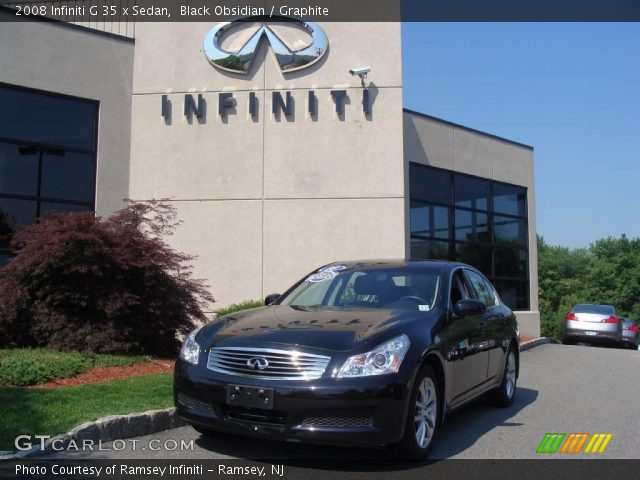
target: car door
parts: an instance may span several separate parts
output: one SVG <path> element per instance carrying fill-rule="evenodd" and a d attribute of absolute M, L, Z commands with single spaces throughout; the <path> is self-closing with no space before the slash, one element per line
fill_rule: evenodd
<path fill-rule="evenodd" d="M 486 378 L 488 382 L 501 375 L 504 368 L 505 356 L 505 351 L 502 349 L 503 345 L 503 341 L 506 337 L 506 320 L 503 307 L 501 306 L 494 288 L 488 280 L 482 275 L 472 270 L 467 269 L 465 272 L 476 293 L 478 299 L 484 302 L 487 309 L 483 316 L 482 348 L 488 352 L 488 369 Z"/>
<path fill-rule="evenodd" d="M 455 304 L 458 300 L 468 298 L 475 298 L 475 292 L 470 285 L 461 268 L 452 273 L 449 298 L 450 306 L 450 321 L 447 329 L 446 348 L 446 358 L 449 363 L 452 380 L 451 390 L 452 404 L 459 403 L 472 396 L 486 379 L 488 360 L 488 354 L 486 350 L 478 348 L 483 338 L 483 332 L 482 325 L 485 318 L 481 315 L 474 315 L 462 317 L 456 317 L 454 311 Z"/>

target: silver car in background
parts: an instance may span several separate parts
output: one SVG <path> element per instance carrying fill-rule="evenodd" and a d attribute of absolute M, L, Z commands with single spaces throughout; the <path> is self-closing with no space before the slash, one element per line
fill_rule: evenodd
<path fill-rule="evenodd" d="M 577 342 L 586 342 L 590 343 L 605 342 L 620 344 L 622 337 L 623 327 L 620 319 L 613 306 L 590 304 L 579 304 L 574 306 L 566 317 L 563 326 L 563 332 L 562 339 L 564 344 L 571 344 Z"/>
<path fill-rule="evenodd" d="M 622 346 L 627 347 L 634 349 L 638 349 L 638 325 L 633 323 L 630 319 L 622 317 L 621 320 L 623 328 L 622 341 Z"/>

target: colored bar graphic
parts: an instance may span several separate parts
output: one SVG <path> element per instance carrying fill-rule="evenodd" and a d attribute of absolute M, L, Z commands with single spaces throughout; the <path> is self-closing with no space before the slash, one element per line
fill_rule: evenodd
<path fill-rule="evenodd" d="M 595 433 L 592 437 L 587 446 L 584 453 L 603 453 L 606 449 L 614 434 L 608 433 Z"/>
<path fill-rule="evenodd" d="M 596 433 L 592 434 L 583 432 L 578 433 L 546 433 L 538 447 L 535 453 L 550 454 L 558 453 L 567 454 L 576 454 L 580 453 L 585 445 L 584 453 L 604 453 L 608 445 L 613 437 L 613 433 Z"/>
<path fill-rule="evenodd" d="M 546 453 L 551 454 L 556 452 L 562 441 L 565 437 L 567 433 L 547 433 L 541 442 L 536 451 L 538 453 Z"/>
<path fill-rule="evenodd" d="M 560 451 L 560 453 L 564 453 L 575 454 L 580 452 L 584 444 L 589 436 L 589 433 L 572 433 L 569 434 Z"/>

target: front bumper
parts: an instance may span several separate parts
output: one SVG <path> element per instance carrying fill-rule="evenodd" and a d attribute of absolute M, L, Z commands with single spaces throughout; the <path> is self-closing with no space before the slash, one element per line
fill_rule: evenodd
<path fill-rule="evenodd" d="M 175 371 L 174 384 L 174 400 L 178 412 L 187 422 L 219 431 L 263 438 L 300 442 L 362 446 L 380 446 L 397 442 L 403 436 L 410 386 L 413 379 L 410 373 L 350 379 L 323 378 L 310 381 L 272 381 L 236 377 L 211 371 L 201 364 L 194 366 L 178 360 Z M 236 407 L 227 404 L 227 385 L 241 385 L 274 389 L 273 409 L 267 410 Z"/>

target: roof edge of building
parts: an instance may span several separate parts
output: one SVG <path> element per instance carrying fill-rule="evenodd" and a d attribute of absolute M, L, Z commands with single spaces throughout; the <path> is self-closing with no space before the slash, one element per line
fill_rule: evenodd
<path fill-rule="evenodd" d="M 501 141 L 520 147 L 528 149 L 533 151 L 535 147 L 502 137 L 489 133 L 466 126 L 449 121 L 444 119 L 420 112 L 407 108 L 403 108 L 403 112 L 413 115 L 431 120 L 457 128 L 478 134 L 483 136 Z"/>
<path fill-rule="evenodd" d="M 49 23 L 66 28 L 74 29 L 97 35 L 111 38 L 135 44 L 135 38 L 101 30 L 49 17 L 37 15 L 29 15 L 29 18 L 21 18 L 15 22 L 21 21 L 30 22 L 38 22 Z M 5 13 L 15 14 L 17 10 L 7 5 L 0 5 L 0 14 Z"/>

